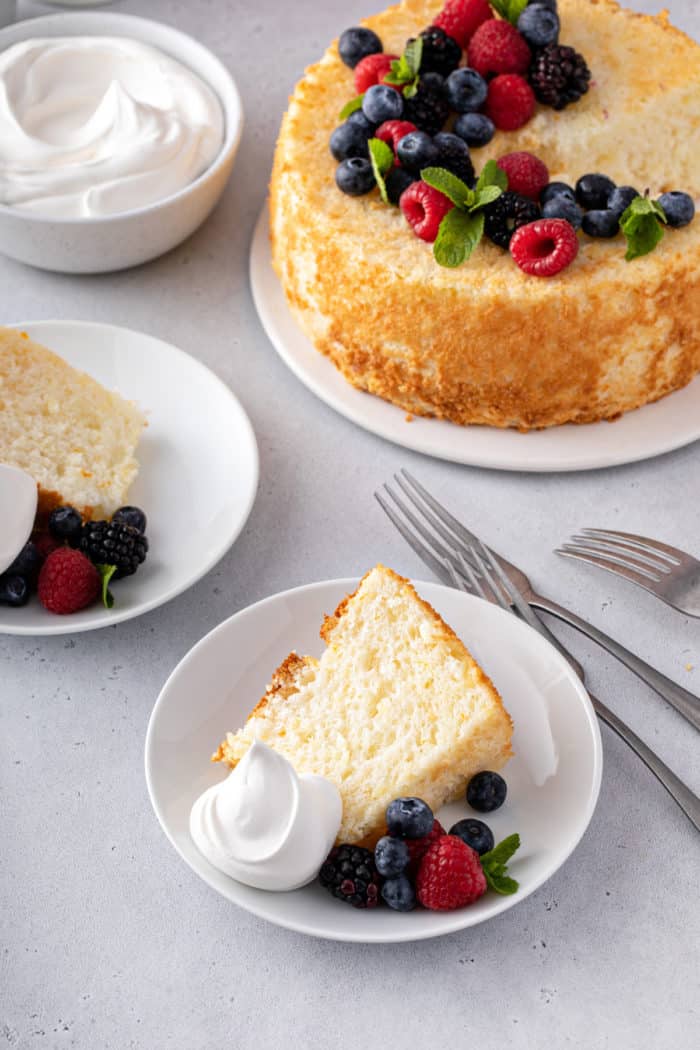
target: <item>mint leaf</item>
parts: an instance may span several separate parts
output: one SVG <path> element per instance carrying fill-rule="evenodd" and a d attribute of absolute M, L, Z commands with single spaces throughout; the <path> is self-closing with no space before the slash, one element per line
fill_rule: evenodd
<path fill-rule="evenodd" d="M 666 217 L 661 206 L 657 202 L 645 197 L 638 197 L 633 200 L 620 219 L 620 227 L 627 241 L 626 261 L 631 261 L 637 258 L 650 253 L 658 244 L 663 239 L 664 233 L 662 222 L 666 222 Z"/>
<path fill-rule="evenodd" d="M 471 206 L 474 201 L 474 194 L 464 182 L 446 169 L 438 167 L 428 167 L 421 171 L 421 179 L 425 182 L 445 195 L 458 207 L 463 208 Z"/>
<path fill-rule="evenodd" d="M 515 880 L 507 876 L 490 874 L 485 872 L 486 880 L 489 887 L 496 892 L 502 895 L 513 895 L 519 888 L 519 883 Z"/>
<path fill-rule="evenodd" d="M 507 895 L 515 893 L 519 887 L 518 882 L 507 875 L 507 863 L 515 853 L 520 846 L 520 835 L 512 834 L 505 839 L 491 850 L 481 856 L 480 860 L 489 887 L 499 894 Z"/>
<path fill-rule="evenodd" d="M 528 4 L 528 0 L 489 0 L 490 4 L 503 19 L 507 20 L 516 26 L 519 16 Z"/>
<path fill-rule="evenodd" d="M 394 162 L 394 154 L 392 149 L 383 140 L 376 138 L 371 138 L 368 143 L 369 152 L 369 156 L 372 168 L 382 201 L 386 204 L 390 203 L 387 192 L 385 183 L 384 176 L 390 169 Z"/>
<path fill-rule="evenodd" d="M 495 160 L 489 160 L 481 171 L 475 188 L 477 193 L 489 186 L 495 186 L 504 191 L 508 189 L 508 178 L 505 172 L 497 164 Z"/>
<path fill-rule="evenodd" d="M 396 86 L 405 85 L 403 91 L 404 97 L 413 97 L 416 93 L 419 79 L 418 75 L 422 58 L 423 39 L 419 37 L 409 41 L 403 54 L 400 58 L 391 62 L 390 71 L 384 79 L 386 83 Z"/>
<path fill-rule="evenodd" d="M 340 111 L 339 118 L 342 121 L 346 119 L 354 112 L 362 107 L 364 93 L 350 100 Z"/>
<path fill-rule="evenodd" d="M 444 216 L 440 224 L 438 235 L 434 243 L 433 252 L 435 259 L 442 267 L 455 268 L 468 259 L 479 243 L 483 235 L 484 223 L 483 213 L 471 214 L 455 207 Z"/>
<path fill-rule="evenodd" d="M 476 191 L 475 196 L 475 201 L 472 209 L 484 207 L 499 198 L 503 192 L 501 188 L 497 186 L 491 185 Z"/>
<path fill-rule="evenodd" d="M 96 567 L 101 578 L 101 591 L 102 601 L 105 608 L 110 609 L 114 606 L 114 599 L 108 587 L 110 581 L 117 569 L 116 565 L 97 564 Z"/>
<path fill-rule="evenodd" d="M 408 41 L 404 53 L 402 57 L 411 73 L 413 78 L 417 77 L 421 66 L 423 46 L 423 40 L 420 36 Z"/>

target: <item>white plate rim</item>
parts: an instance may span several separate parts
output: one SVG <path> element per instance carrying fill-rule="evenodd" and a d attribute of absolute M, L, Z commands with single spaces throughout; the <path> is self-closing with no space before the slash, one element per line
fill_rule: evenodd
<path fill-rule="evenodd" d="M 39 320 L 7 323 L 5 327 L 31 331 L 39 338 L 41 329 L 49 327 L 95 329 L 124 333 L 156 343 L 197 369 L 228 398 L 248 441 L 252 474 L 252 481 L 244 502 L 245 511 L 229 533 L 197 569 L 161 594 L 129 608 L 110 610 L 111 615 L 79 623 L 71 622 L 71 617 L 55 617 L 56 623 L 50 622 L 41 627 L 1 626 L 0 635 L 27 636 L 45 636 L 82 633 L 115 625 L 145 614 L 175 598 L 195 584 L 215 566 L 233 545 L 247 522 L 254 504 L 259 484 L 260 466 L 257 442 L 251 422 L 241 403 L 229 387 L 208 367 L 192 355 L 161 338 L 129 327 L 96 321 L 61 319 L 43 319 Z"/>
<path fill-rule="evenodd" d="M 351 386 L 328 359 L 319 353 L 301 330 L 290 311 L 281 285 L 272 268 L 269 235 L 269 204 L 266 200 L 255 224 L 249 256 L 249 277 L 252 297 L 261 324 L 269 340 L 286 365 L 309 390 L 338 413 L 364 429 L 396 445 L 450 462 L 489 469 L 530 473 L 553 473 L 586 471 L 626 465 L 669 453 L 700 439 L 700 375 L 685 387 L 657 401 L 627 413 L 616 420 L 585 424 L 570 424 L 521 433 L 514 430 L 478 426 L 463 427 L 440 420 L 417 417 L 408 425 L 405 410 Z M 557 431 L 576 433 L 576 455 L 560 456 L 538 452 L 535 442 L 549 442 Z M 648 436 L 654 430 L 649 423 L 655 415 L 677 426 L 680 419 L 685 423 L 685 430 L 673 429 L 664 440 L 651 441 Z M 611 427 L 610 440 L 604 450 L 589 452 L 591 438 Z M 679 414 L 678 407 L 683 396 L 696 399 L 694 411 Z M 292 343 L 288 341 L 282 329 L 291 323 L 296 330 Z M 642 435 L 636 447 L 629 440 L 629 429 Z M 370 410 L 367 399 L 375 403 Z"/>
<path fill-rule="evenodd" d="M 588 828 L 599 799 L 603 769 L 603 749 L 599 723 L 587 690 L 561 653 L 545 638 L 524 622 L 503 610 L 491 607 L 519 629 L 532 633 L 537 645 L 544 646 L 567 671 L 567 678 L 577 693 L 591 730 L 593 774 L 587 805 L 576 832 L 558 852 L 550 868 L 528 886 L 527 890 L 512 897 L 500 897 L 501 905 L 492 914 L 472 922 L 468 908 L 440 914 L 446 929 L 412 931 L 408 926 L 395 936 L 378 935 L 373 937 L 351 931 L 341 936 L 276 916 L 271 917 L 268 911 L 249 902 L 241 903 L 224 894 L 206 872 L 195 867 L 181 850 L 172 834 L 158 799 L 153 777 L 152 748 L 160 711 L 167 701 L 168 693 L 182 670 L 199 656 L 216 637 L 231 629 L 233 622 L 252 612 L 301 591 L 308 593 L 336 588 L 346 593 L 353 591 L 361 581 L 358 576 L 317 581 L 286 589 L 261 599 L 241 609 L 208 632 L 186 652 L 168 676 L 160 691 L 150 714 L 144 745 L 144 771 L 149 798 L 160 827 L 180 858 L 195 875 L 227 901 L 276 926 L 320 939 L 338 942 L 373 944 L 414 942 L 451 934 L 496 918 L 530 896 L 560 869 L 576 848 Z M 483 599 L 447 587 L 440 583 L 411 580 L 418 593 L 432 603 L 429 591 L 450 591 L 469 603 L 481 603 Z"/>

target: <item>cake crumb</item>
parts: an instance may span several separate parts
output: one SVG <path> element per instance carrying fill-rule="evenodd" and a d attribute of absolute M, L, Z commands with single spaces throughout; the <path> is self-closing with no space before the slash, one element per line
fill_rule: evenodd
<path fill-rule="evenodd" d="M 694 665 L 688 662 L 685 666 L 685 670 L 688 672 L 692 671 L 694 669 Z"/>
<path fill-rule="evenodd" d="M 414 415 L 410 413 L 406 413 L 405 420 L 408 424 L 409 423 L 414 421 Z"/>

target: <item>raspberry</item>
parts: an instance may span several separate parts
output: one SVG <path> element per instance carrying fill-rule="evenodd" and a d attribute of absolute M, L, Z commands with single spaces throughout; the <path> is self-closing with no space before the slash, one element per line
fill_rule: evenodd
<path fill-rule="evenodd" d="M 451 910 L 471 904 L 486 892 L 487 882 L 477 853 L 456 836 L 444 835 L 426 853 L 421 863 L 416 882 L 417 898 L 425 908 L 441 911 Z"/>
<path fill-rule="evenodd" d="M 407 845 L 409 853 L 409 860 L 407 868 L 407 874 L 414 879 L 417 875 L 421 860 L 430 847 L 443 836 L 446 834 L 445 830 L 437 819 L 435 819 L 431 831 L 426 835 L 420 838 L 403 840 Z"/>
<path fill-rule="evenodd" d="M 398 56 L 381 53 L 368 55 L 359 62 L 354 70 L 354 82 L 358 94 L 363 94 L 369 87 L 383 82 L 385 76 L 389 73 L 392 61 L 396 60 Z"/>
<path fill-rule="evenodd" d="M 101 586 L 100 577 L 95 567 L 86 556 L 77 550 L 67 547 L 62 547 L 49 554 L 40 571 L 38 583 L 38 595 L 42 604 L 48 611 L 59 614 L 70 614 L 90 605 L 98 596 Z"/>
<path fill-rule="evenodd" d="M 534 93 L 526 80 L 517 74 L 504 74 L 495 77 L 489 84 L 489 91 L 485 111 L 496 127 L 502 130 L 515 130 L 526 124 L 534 115 L 536 104 Z"/>
<path fill-rule="evenodd" d="M 420 179 L 407 188 L 401 196 L 399 203 L 404 216 L 416 235 L 427 242 L 432 242 L 436 239 L 441 221 L 444 216 L 453 206 L 452 202 L 444 195 Z"/>
<path fill-rule="evenodd" d="M 447 0 L 443 9 L 435 19 L 433 24 L 441 28 L 450 36 L 457 41 L 462 48 L 466 49 L 472 37 L 481 24 L 495 17 L 487 0 Z"/>
<path fill-rule="evenodd" d="M 522 196 L 538 201 L 540 192 L 549 184 L 549 173 L 545 164 L 537 157 L 527 151 L 520 151 L 507 154 L 498 160 L 497 165 L 508 175 L 508 189 Z"/>
<path fill-rule="evenodd" d="M 521 227 L 513 234 L 510 244 L 510 252 L 516 263 L 525 273 L 540 277 L 547 277 L 555 275 L 567 267 L 575 258 L 579 249 L 579 242 L 575 230 L 565 219 L 540 219 Z"/>
<path fill-rule="evenodd" d="M 57 540 L 47 532 L 43 532 L 34 537 L 34 542 L 40 558 L 42 562 L 47 558 L 49 554 L 63 546 L 61 542 Z"/>
<path fill-rule="evenodd" d="M 395 154 L 399 141 L 408 134 L 417 130 L 416 125 L 409 121 L 397 120 L 389 120 L 382 123 L 375 132 L 375 136 L 391 146 Z"/>
<path fill-rule="evenodd" d="M 491 74 L 524 73 L 528 70 L 531 60 L 531 52 L 524 38 L 512 24 L 506 21 L 493 19 L 483 23 L 476 31 L 468 46 L 468 65 L 483 76 Z"/>

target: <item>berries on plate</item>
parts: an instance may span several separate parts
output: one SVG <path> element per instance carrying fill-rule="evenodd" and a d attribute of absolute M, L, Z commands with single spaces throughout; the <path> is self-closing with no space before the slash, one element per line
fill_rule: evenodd
<path fill-rule="evenodd" d="M 65 546 L 57 549 L 48 555 L 39 573 L 38 586 L 39 600 L 48 611 L 58 614 L 68 614 L 76 612 L 92 604 L 98 597 L 101 587 L 100 575 L 91 561 L 81 551 Z"/>
<path fill-rule="evenodd" d="M 484 231 L 487 237 L 498 246 L 504 249 L 508 249 L 512 238 L 516 230 L 525 225 L 534 221 L 540 217 L 540 209 L 535 202 L 512 191 L 507 190 L 491 204 L 484 208 Z"/>
<path fill-rule="evenodd" d="M 416 881 L 417 898 L 422 905 L 431 910 L 451 910 L 471 904 L 486 892 L 487 882 L 477 853 L 456 836 L 444 835 L 426 853 L 421 863 Z"/>
<path fill-rule="evenodd" d="M 607 209 L 615 213 L 619 218 L 627 209 L 633 200 L 640 195 L 634 187 L 628 186 L 617 186 L 610 194 L 607 201 Z"/>
<path fill-rule="evenodd" d="M 439 149 L 432 137 L 423 131 L 413 131 L 398 141 L 396 152 L 399 160 L 404 168 L 410 172 L 418 173 L 423 169 L 438 164 Z"/>
<path fill-rule="evenodd" d="M 693 199 L 686 193 L 679 191 L 673 191 L 662 194 L 657 201 L 663 209 L 669 226 L 679 228 L 689 224 L 693 220 L 695 213 L 695 205 Z"/>
<path fill-rule="evenodd" d="M 413 132 L 417 131 L 416 126 L 410 122 L 399 120 L 389 120 L 382 123 L 376 130 L 375 137 L 380 139 L 389 145 L 396 154 L 398 144 L 404 137 Z"/>
<path fill-rule="evenodd" d="M 410 855 L 410 859 L 407 871 L 409 876 L 413 878 L 417 875 L 421 860 L 430 847 L 441 837 L 446 834 L 445 829 L 436 818 L 429 833 L 419 838 L 408 838 L 403 840 L 406 844 Z"/>
<path fill-rule="evenodd" d="M 582 207 L 588 210 L 599 210 L 608 208 L 608 200 L 616 186 L 610 178 L 602 174 L 596 173 L 588 173 L 579 178 L 575 187 L 576 200 Z"/>
<path fill-rule="evenodd" d="M 507 793 L 507 786 L 505 780 L 498 773 L 491 771 L 482 771 L 471 778 L 467 786 L 466 793 L 467 803 L 474 809 L 480 812 L 491 812 L 501 807 L 505 800 Z M 539 225 L 552 227 L 553 223 L 541 221 Z M 523 227 L 526 231 L 529 227 Z"/>
<path fill-rule="evenodd" d="M 25 605 L 29 599 L 30 595 L 30 587 L 27 577 L 8 571 L 0 576 L 0 605 L 6 605 L 12 607 L 19 607 Z"/>
<path fill-rule="evenodd" d="M 332 132 L 329 142 L 330 152 L 337 161 L 342 161 L 351 157 L 369 157 L 368 141 L 371 136 L 366 133 L 360 125 L 347 121 Z"/>
<path fill-rule="evenodd" d="M 462 138 L 450 132 L 440 132 L 434 136 L 434 143 L 438 150 L 438 165 L 454 174 L 469 186 L 474 185 L 475 175 L 469 152 L 469 148 Z"/>
<path fill-rule="evenodd" d="M 21 576 L 28 580 L 32 579 L 38 574 L 43 558 L 36 544 L 30 540 L 25 545 L 5 572 L 4 576 Z"/>
<path fill-rule="evenodd" d="M 419 176 L 408 171 L 404 167 L 396 166 L 389 171 L 385 177 L 385 186 L 388 198 L 391 204 L 398 205 L 401 197 L 405 190 L 417 180 Z"/>
<path fill-rule="evenodd" d="M 576 201 L 575 190 L 569 184 L 559 181 L 555 181 L 547 185 L 542 191 L 540 195 L 540 203 L 543 205 L 555 197 L 560 196 L 568 197 L 572 201 Z"/>
<path fill-rule="evenodd" d="M 498 167 L 505 172 L 508 177 L 508 189 L 520 195 L 537 201 L 542 191 L 549 182 L 549 172 L 544 162 L 534 155 L 525 151 L 517 151 L 503 156 L 497 160 Z"/>
<path fill-rule="evenodd" d="M 583 215 L 582 220 L 581 227 L 584 233 L 591 237 L 608 239 L 616 236 L 619 231 L 619 217 L 615 212 L 605 209 L 595 209 L 587 212 Z"/>
<path fill-rule="evenodd" d="M 368 55 L 359 61 L 354 70 L 354 83 L 358 94 L 364 93 L 369 87 L 381 83 L 390 70 L 392 61 L 396 60 L 399 56 L 381 53 Z"/>
<path fill-rule="evenodd" d="M 475 32 L 468 46 L 468 65 L 484 77 L 492 75 L 515 73 L 524 74 L 529 68 L 532 56 L 529 46 L 517 28 L 507 21 L 492 19 L 483 23 Z"/>
<path fill-rule="evenodd" d="M 493 849 L 495 842 L 493 834 L 489 827 L 483 822 L 475 818 L 467 818 L 457 822 L 448 833 L 459 838 L 480 855 Z"/>
<path fill-rule="evenodd" d="M 527 80 L 517 74 L 501 74 L 490 81 L 485 111 L 487 115 L 498 129 L 507 131 L 516 130 L 528 123 L 534 114 L 536 107 L 535 95 Z"/>
<path fill-rule="evenodd" d="M 481 24 L 495 17 L 488 0 L 447 0 L 445 5 L 434 21 L 434 25 L 440 27 L 456 41 L 462 49 L 466 49 L 472 37 Z"/>
<path fill-rule="evenodd" d="M 469 147 L 476 148 L 487 145 L 492 139 L 495 133 L 495 126 L 492 120 L 484 114 L 476 113 L 464 113 L 459 116 L 455 122 L 453 129 L 454 133 L 464 140 Z"/>
<path fill-rule="evenodd" d="M 436 239 L 442 219 L 453 206 L 452 202 L 444 195 L 421 180 L 419 180 L 408 187 L 401 196 L 399 203 L 404 216 L 416 235 L 421 239 L 431 243 Z"/>
<path fill-rule="evenodd" d="M 67 542 L 78 546 L 82 529 L 82 517 L 72 506 L 62 506 L 53 510 L 50 515 L 48 521 L 49 532 L 53 538 L 61 542 Z"/>
<path fill-rule="evenodd" d="M 333 849 L 320 869 L 319 877 L 321 884 L 338 899 L 346 902 L 357 908 L 375 908 L 379 902 L 380 879 L 375 867 L 373 855 L 370 851 L 362 847 L 345 844 L 341 844 Z"/>
<path fill-rule="evenodd" d="M 427 835 L 432 830 L 434 823 L 434 817 L 432 811 L 424 800 L 413 797 L 401 797 L 392 801 L 387 808 L 386 815 L 386 821 L 389 835 L 401 838 L 417 839 Z"/>
<path fill-rule="evenodd" d="M 461 46 L 439 26 L 433 25 L 421 32 L 419 36 L 422 41 L 422 52 L 420 68 L 420 74 L 437 73 L 446 78 L 459 65 L 462 55 Z"/>
<path fill-rule="evenodd" d="M 451 72 L 446 81 L 447 98 L 452 108 L 459 113 L 476 112 L 485 103 L 488 92 L 488 87 L 484 78 L 476 71 L 468 67 L 462 67 Z"/>
<path fill-rule="evenodd" d="M 516 26 L 532 49 L 538 49 L 558 42 L 560 27 L 559 17 L 555 9 L 541 3 L 534 3 L 528 5 L 519 16 Z"/>
<path fill-rule="evenodd" d="M 145 513 L 141 508 L 134 506 L 125 506 L 118 509 L 112 517 L 113 524 L 124 524 L 132 527 L 142 534 L 145 534 L 147 523 L 147 518 Z"/>
<path fill-rule="evenodd" d="M 434 134 L 442 129 L 450 113 L 450 107 L 446 97 L 446 87 L 444 78 L 436 73 L 429 73 L 420 75 L 416 94 L 409 98 L 404 98 L 404 118 L 411 121 L 420 129 L 430 134 Z"/>
<path fill-rule="evenodd" d="M 380 875 L 390 878 L 399 876 L 405 871 L 410 859 L 409 849 L 405 839 L 389 836 L 383 836 L 378 841 L 375 847 L 374 854 L 375 865 Z"/>
<path fill-rule="evenodd" d="M 362 157 L 349 157 L 341 162 L 336 170 L 335 178 L 338 188 L 344 193 L 351 196 L 359 196 L 369 193 L 377 183 L 369 159 Z"/>
<path fill-rule="evenodd" d="M 570 223 L 575 230 L 581 229 L 583 214 L 581 210 L 573 197 L 560 194 L 547 199 L 542 208 L 542 213 L 544 218 L 555 218 L 562 219 Z"/>
<path fill-rule="evenodd" d="M 149 547 L 147 538 L 132 526 L 112 521 L 88 522 L 84 525 L 79 549 L 95 564 L 112 565 L 116 566 L 115 578 L 121 578 L 134 574 L 145 559 Z"/>
<path fill-rule="evenodd" d="M 376 84 L 369 87 L 364 94 L 362 105 L 362 111 L 368 120 L 377 124 L 387 121 L 400 119 L 403 112 L 403 97 L 392 86 L 384 84 Z"/>
<path fill-rule="evenodd" d="M 384 881 L 381 888 L 381 897 L 389 907 L 396 911 L 405 912 L 413 910 L 417 903 L 415 890 L 409 879 L 405 875 L 389 878 Z"/>
<path fill-rule="evenodd" d="M 560 111 L 570 104 L 576 102 L 588 91 L 591 77 L 590 71 L 584 58 L 571 47 L 557 44 L 550 44 L 535 53 L 529 73 L 529 78 L 537 100 Z"/>
<path fill-rule="evenodd" d="M 349 68 L 354 69 L 361 60 L 371 54 L 382 52 L 382 42 L 375 32 L 365 27 L 352 27 L 345 30 L 339 37 L 338 48 L 341 59 Z"/>

